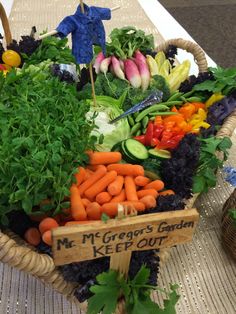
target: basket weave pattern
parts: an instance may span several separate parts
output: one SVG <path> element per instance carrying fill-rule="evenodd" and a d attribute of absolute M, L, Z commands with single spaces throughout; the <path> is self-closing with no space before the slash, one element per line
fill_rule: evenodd
<path fill-rule="evenodd" d="M 221 224 L 222 232 L 222 244 L 226 251 L 230 253 L 232 257 L 236 260 L 236 225 L 233 220 L 229 215 L 229 210 L 235 208 L 236 208 L 236 190 L 235 188 L 233 192 L 225 203 L 223 207 L 222 220 Z"/>

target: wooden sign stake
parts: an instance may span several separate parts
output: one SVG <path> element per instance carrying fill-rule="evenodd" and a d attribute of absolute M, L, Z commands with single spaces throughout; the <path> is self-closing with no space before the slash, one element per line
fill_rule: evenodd
<path fill-rule="evenodd" d="M 129 270 L 130 261 L 131 259 L 132 251 L 126 251 L 128 252 L 116 253 L 111 255 L 110 260 L 110 269 L 115 270 L 124 275 L 125 278 L 127 278 Z M 124 219 L 128 217 L 128 208 L 123 206 L 119 205 L 118 210 L 118 219 Z M 134 216 L 137 215 L 137 211 L 136 210 L 132 208 L 130 212 L 130 215 Z"/>

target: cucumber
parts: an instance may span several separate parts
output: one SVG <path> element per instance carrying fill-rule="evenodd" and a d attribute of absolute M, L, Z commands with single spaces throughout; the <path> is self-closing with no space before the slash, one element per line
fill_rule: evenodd
<path fill-rule="evenodd" d="M 125 150 L 127 151 L 128 155 L 132 157 L 134 159 L 143 160 L 147 159 L 149 155 L 148 156 L 148 151 L 144 145 L 137 141 L 133 139 L 127 139 L 124 144 Z"/>
<path fill-rule="evenodd" d="M 149 149 L 148 152 L 151 157 L 154 157 L 162 159 L 167 159 L 171 158 L 171 153 L 167 150 L 161 149 L 157 150 L 159 149 Z"/>
<path fill-rule="evenodd" d="M 117 152 L 121 151 L 121 146 L 122 142 L 123 141 L 119 142 L 113 145 L 113 147 L 111 149 L 112 153 L 113 152 L 119 151 Z"/>
<path fill-rule="evenodd" d="M 140 162 L 136 159 L 132 157 L 134 156 L 131 156 L 127 150 L 125 145 L 125 141 L 124 140 L 121 144 L 121 150 L 123 158 L 126 162 L 133 163 L 135 163 Z"/>

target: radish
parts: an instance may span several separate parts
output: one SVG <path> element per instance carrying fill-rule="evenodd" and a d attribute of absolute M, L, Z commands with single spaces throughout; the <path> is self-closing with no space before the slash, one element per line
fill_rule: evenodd
<path fill-rule="evenodd" d="M 110 65 L 111 61 L 111 57 L 108 57 L 103 60 L 102 61 L 100 65 L 100 71 L 105 74 L 107 73 L 109 65 Z"/>
<path fill-rule="evenodd" d="M 139 51 L 136 51 L 135 56 L 134 62 L 135 60 L 135 62 L 138 67 L 140 74 L 141 78 L 141 82 L 142 90 L 144 91 L 149 87 L 150 79 L 150 73 L 146 59 L 143 54 Z"/>
<path fill-rule="evenodd" d="M 120 59 L 119 61 L 122 71 L 124 71 L 124 64 L 123 60 Z"/>
<path fill-rule="evenodd" d="M 134 88 L 139 88 L 141 85 L 141 79 L 138 68 L 134 61 L 130 59 L 128 59 L 124 61 L 124 65 L 125 71 L 126 76 L 130 83 Z"/>
<path fill-rule="evenodd" d="M 119 78 L 123 80 L 125 80 L 125 76 L 124 73 L 121 68 L 119 60 L 114 56 L 112 56 L 111 59 L 112 64 L 115 75 Z"/>
<path fill-rule="evenodd" d="M 115 76 L 114 68 L 112 64 L 112 62 L 109 67 L 109 71 Z"/>
<path fill-rule="evenodd" d="M 135 53 L 134 57 L 136 60 L 140 60 L 144 62 L 145 64 L 146 62 L 146 58 L 138 49 Z"/>
<path fill-rule="evenodd" d="M 104 57 L 103 52 L 102 52 L 98 53 L 98 54 L 96 58 L 93 66 L 95 69 L 96 74 L 98 74 L 100 72 L 100 68 L 101 62 L 105 59 L 105 55 Z"/>

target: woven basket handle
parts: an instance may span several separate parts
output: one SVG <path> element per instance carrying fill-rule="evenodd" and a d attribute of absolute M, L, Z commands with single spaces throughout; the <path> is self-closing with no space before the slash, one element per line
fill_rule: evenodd
<path fill-rule="evenodd" d="M 177 39 L 172 39 L 168 40 L 161 44 L 157 47 L 157 51 L 164 51 L 170 46 L 168 45 L 173 45 L 177 47 L 178 48 L 185 50 L 193 55 L 195 61 L 198 66 L 199 72 L 206 72 L 208 68 L 206 57 L 205 53 L 204 52 L 200 46 L 198 44 L 191 41 L 186 40 L 179 38 Z"/>
<path fill-rule="evenodd" d="M 6 42 L 7 46 L 12 42 L 12 37 L 10 28 L 8 19 L 4 8 L 1 2 L 0 3 L 0 17 L 4 31 L 5 37 Z"/>

